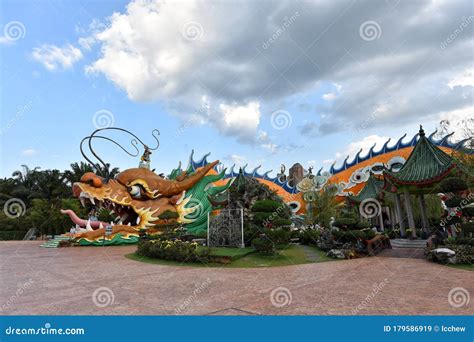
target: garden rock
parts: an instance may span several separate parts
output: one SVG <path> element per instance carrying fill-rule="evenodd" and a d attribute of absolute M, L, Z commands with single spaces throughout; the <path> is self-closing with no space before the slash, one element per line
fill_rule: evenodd
<path fill-rule="evenodd" d="M 455 264 L 456 262 L 456 253 L 452 250 L 448 248 L 437 248 L 432 251 L 432 255 L 433 259 L 435 262 L 444 263 L 448 263 Z"/>
<path fill-rule="evenodd" d="M 345 259 L 346 256 L 345 255 L 344 251 L 339 249 L 331 249 L 327 254 L 328 257 L 330 257 L 338 259 Z"/>

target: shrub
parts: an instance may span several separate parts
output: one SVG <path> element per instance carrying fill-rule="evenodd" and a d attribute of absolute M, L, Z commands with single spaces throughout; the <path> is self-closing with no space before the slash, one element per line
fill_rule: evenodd
<path fill-rule="evenodd" d="M 446 247 L 452 250 L 456 253 L 456 263 L 459 264 L 470 264 L 474 263 L 474 246 L 467 244 L 458 244 L 450 243 L 446 245 Z"/>
<path fill-rule="evenodd" d="M 278 217 L 275 219 L 270 221 L 272 227 L 279 227 L 286 226 L 290 226 L 292 222 L 288 219 Z"/>
<path fill-rule="evenodd" d="M 451 178 L 447 178 L 440 182 L 439 187 L 442 192 L 452 192 L 463 191 L 467 189 L 468 185 L 466 181 L 460 178 L 456 177 L 449 177 Z"/>
<path fill-rule="evenodd" d="M 387 234 L 390 239 L 399 238 L 400 236 L 400 230 L 398 229 L 390 229 L 392 230 L 388 230 Z"/>
<path fill-rule="evenodd" d="M 445 203 L 447 207 L 451 208 L 455 208 L 460 206 L 462 201 L 464 199 L 459 196 L 453 196 L 453 197 L 446 200 Z"/>
<path fill-rule="evenodd" d="M 276 253 L 276 247 L 274 243 L 271 240 L 264 236 L 260 237 L 259 237 L 252 240 L 252 245 L 259 253 L 267 255 L 272 255 Z"/>
<path fill-rule="evenodd" d="M 350 217 L 342 217 L 338 219 L 337 219 L 334 224 L 335 226 L 340 228 L 343 229 L 351 230 L 357 223 L 357 219 Z"/>
<path fill-rule="evenodd" d="M 473 217 L 474 215 L 474 207 L 470 206 L 471 207 L 466 207 L 462 208 L 462 215 L 468 217 Z"/>
<path fill-rule="evenodd" d="M 253 213 L 254 212 L 265 212 L 270 213 L 278 211 L 280 211 L 284 209 L 284 205 L 272 200 L 261 200 L 255 202 L 251 209 Z"/>
<path fill-rule="evenodd" d="M 306 245 L 316 245 L 317 241 L 320 236 L 320 232 L 314 229 L 308 229 L 301 231 L 299 234 L 300 243 Z"/>
<path fill-rule="evenodd" d="M 462 224 L 461 227 L 464 234 L 474 234 L 474 222 L 469 222 Z"/>
<path fill-rule="evenodd" d="M 197 243 L 178 240 L 161 240 L 152 240 L 148 241 L 144 240 L 140 241 L 136 253 L 139 255 L 160 259 L 184 262 L 209 262 L 210 248 L 199 248 Z"/>
<path fill-rule="evenodd" d="M 459 237 L 461 238 L 456 238 L 455 243 L 461 245 L 469 245 L 474 246 L 474 238 L 468 237 Z"/>
<path fill-rule="evenodd" d="M 358 229 L 363 229 L 368 228 L 370 227 L 370 223 L 368 221 L 364 220 L 365 221 L 360 221 L 356 223 L 355 228 Z"/>
<path fill-rule="evenodd" d="M 284 244 L 288 244 L 290 241 L 291 235 L 290 231 L 286 229 L 279 228 L 277 229 L 269 229 L 266 233 L 270 240 L 272 240 L 275 244 L 279 245 Z"/>

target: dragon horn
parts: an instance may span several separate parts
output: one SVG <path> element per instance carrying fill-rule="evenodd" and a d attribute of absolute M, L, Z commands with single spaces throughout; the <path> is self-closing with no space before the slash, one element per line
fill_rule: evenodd
<path fill-rule="evenodd" d="M 217 160 L 212 163 L 208 164 L 200 169 L 199 171 L 181 181 L 173 181 L 173 182 L 170 189 L 172 194 L 178 194 L 182 192 L 183 191 L 190 189 L 192 187 L 202 179 L 208 172 L 210 170 L 217 164 L 219 163 L 219 160 Z"/>

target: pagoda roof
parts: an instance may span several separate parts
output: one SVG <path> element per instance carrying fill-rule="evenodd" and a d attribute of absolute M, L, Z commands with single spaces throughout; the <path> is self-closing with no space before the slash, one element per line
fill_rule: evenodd
<path fill-rule="evenodd" d="M 419 139 L 410 155 L 404 165 L 398 172 L 394 172 L 387 169 L 384 170 L 384 175 L 393 185 L 429 185 L 438 181 L 450 173 L 452 169 L 458 166 L 456 159 L 446 153 L 434 144 L 426 137 L 422 126 L 420 126 Z"/>
<path fill-rule="evenodd" d="M 371 174 L 368 180 L 360 192 L 356 195 L 351 195 L 347 196 L 350 201 L 357 203 L 359 203 L 367 199 L 372 198 L 374 199 L 379 197 L 383 187 L 384 181 L 375 177 L 375 176 Z"/>

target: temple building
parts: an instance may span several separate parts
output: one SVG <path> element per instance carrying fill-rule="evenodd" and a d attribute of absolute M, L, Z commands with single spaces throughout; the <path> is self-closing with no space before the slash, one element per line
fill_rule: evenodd
<path fill-rule="evenodd" d="M 426 233 L 429 227 L 426 210 L 425 197 L 426 194 L 435 194 L 438 183 L 445 178 L 451 176 L 459 176 L 466 173 L 461 164 L 453 157 L 446 153 L 434 144 L 426 137 L 422 126 L 420 126 L 419 135 L 419 139 L 407 160 L 401 168 L 395 172 L 386 168 L 383 172 L 385 184 L 383 190 L 392 193 L 395 199 L 396 211 L 399 221 L 402 236 L 406 236 L 406 228 L 411 229 L 411 238 L 417 238 L 416 228 L 410 196 L 417 196 L 421 212 L 422 226 L 422 231 Z M 403 196 L 406 215 L 408 220 L 408 227 L 405 226 L 401 197 Z"/>

